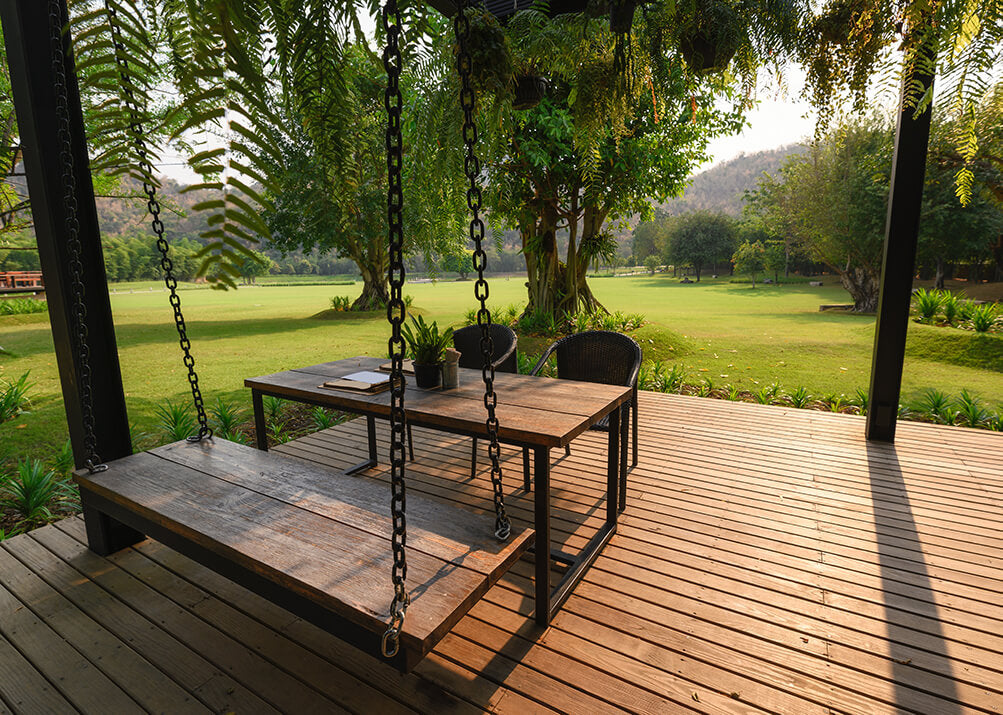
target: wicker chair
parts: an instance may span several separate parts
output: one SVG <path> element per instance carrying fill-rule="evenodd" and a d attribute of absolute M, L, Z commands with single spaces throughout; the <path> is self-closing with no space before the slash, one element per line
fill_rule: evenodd
<path fill-rule="evenodd" d="M 496 372 L 518 373 L 517 336 L 508 326 L 492 323 L 490 327 L 493 346 L 494 367 Z M 480 343 L 481 337 L 481 328 L 476 324 L 453 331 L 454 348 L 462 353 L 458 365 L 464 368 L 480 369 L 483 365 Z M 472 445 L 471 456 L 471 479 L 476 474 L 476 467 L 478 439 L 474 437 Z M 524 454 L 524 473 L 528 472 L 528 454 Z"/>
<path fill-rule="evenodd" d="M 632 444 L 631 467 L 636 466 L 638 459 L 638 406 L 637 397 L 639 372 L 642 361 L 641 347 L 631 338 L 620 333 L 608 331 L 588 331 L 570 335 L 551 344 L 543 354 L 530 374 L 539 375 L 551 355 L 556 356 L 558 378 L 607 384 L 628 386 L 632 388 L 630 407 L 632 415 Z M 589 429 L 604 431 L 610 430 L 609 419 L 608 415 Z M 626 463 L 621 465 L 621 496 L 625 493 Z M 570 455 L 570 446 L 566 446 L 566 455 Z"/>

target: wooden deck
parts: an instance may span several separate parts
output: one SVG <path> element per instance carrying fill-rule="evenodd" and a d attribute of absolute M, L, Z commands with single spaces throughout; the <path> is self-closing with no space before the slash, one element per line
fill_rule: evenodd
<path fill-rule="evenodd" d="M 546 632 L 532 623 L 532 563 L 522 560 L 409 677 L 400 674 L 152 541 L 104 560 L 84 549 L 82 521 L 74 518 L 1 543 L 0 554 L 0 712 L 232 711 L 237 712 L 559 711 L 589 713 L 618 709 L 640 712 L 928 713 L 1003 712 L 1003 434 L 904 422 L 895 447 L 866 444 L 861 418 L 686 397 L 641 393 L 640 463 L 628 477 L 628 505 L 618 533 Z M 592 433 L 575 440 L 572 455 L 554 463 L 555 535 L 571 550 L 582 546 L 601 519 L 605 435 Z M 467 480 L 469 441 L 418 429 L 410 489 L 488 509 L 491 489 L 486 474 Z M 281 447 L 289 454 L 341 467 L 365 457 L 365 424 L 352 422 Z M 521 457 L 506 448 L 509 513 L 528 523 L 532 500 L 521 492 Z M 453 480 L 422 471 L 434 463 L 454 472 Z"/>

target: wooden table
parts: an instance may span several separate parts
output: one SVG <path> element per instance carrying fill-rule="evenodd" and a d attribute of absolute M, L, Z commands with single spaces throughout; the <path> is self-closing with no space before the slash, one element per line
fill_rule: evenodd
<path fill-rule="evenodd" d="M 550 559 L 536 558 L 536 622 L 546 627 L 616 530 L 618 513 L 623 508 L 622 465 L 626 464 L 626 440 L 620 436 L 625 433 L 631 389 L 624 387 L 497 372 L 495 382 L 500 441 L 533 451 L 535 551 L 549 553 L 552 559 L 569 567 L 559 583 L 551 590 Z M 607 515 L 603 526 L 577 555 L 551 549 L 550 529 L 550 448 L 563 448 L 608 414 L 609 418 L 607 473 Z M 262 399 L 265 395 L 337 409 L 366 416 L 369 432 L 369 459 L 354 469 L 366 468 L 377 464 L 374 419 L 389 418 L 390 391 L 368 394 L 320 387 L 323 382 L 362 370 L 376 370 L 385 360 L 357 357 L 246 379 L 244 385 L 252 390 L 258 448 L 267 450 L 266 431 Z M 405 414 L 409 424 L 451 433 L 487 439 L 481 371 L 460 369 L 460 387 L 448 390 L 416 388 L 410 375 L 406 389 Z"/>

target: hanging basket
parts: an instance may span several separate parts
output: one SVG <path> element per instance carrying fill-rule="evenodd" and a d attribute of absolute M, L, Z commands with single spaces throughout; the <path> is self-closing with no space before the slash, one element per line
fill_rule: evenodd
<path fill-rule="evenodd" d="M 737 51 L 737 44 L 708 36 L 705 32 L 700 31 L 690 35 L 680 38 L 680 51 L 688 66 L 698 74 L 724 71 Z"/>
<path fill-rule="evenodd" d="M 521 111 L 530 109 L 538 105 L 546 95 L 548 83 L 546 79 L 540 76 L 528 75 L 516 77 L 514 90 L 513 109 Z"/>
<path fill-rule="evenodd" d="M 613 34 L 627 34 L 631 32 L 636 5 L 635 0 L 614 0 L 610 5 L 609 9 L 610 21 L 610 29 Z"/>

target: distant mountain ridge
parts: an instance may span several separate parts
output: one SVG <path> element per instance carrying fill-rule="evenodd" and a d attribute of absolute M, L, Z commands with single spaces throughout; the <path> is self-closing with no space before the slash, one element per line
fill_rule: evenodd
<path fill-rule="evenodd" d="M 702 210 L 725 214 L 735 217 L 741 216 L 744 192 L 753 189 L 764 172 L 773 173 L 777 171 L 788 156 L 805 152 L 806 146 L 799 144 L 793 144 L 775 149 L 741 155 L 693 176 L 682 197 L 670 200 L 661 204 L 656 204 L 656 208 L 669 215 L 677 215 Z"/>

